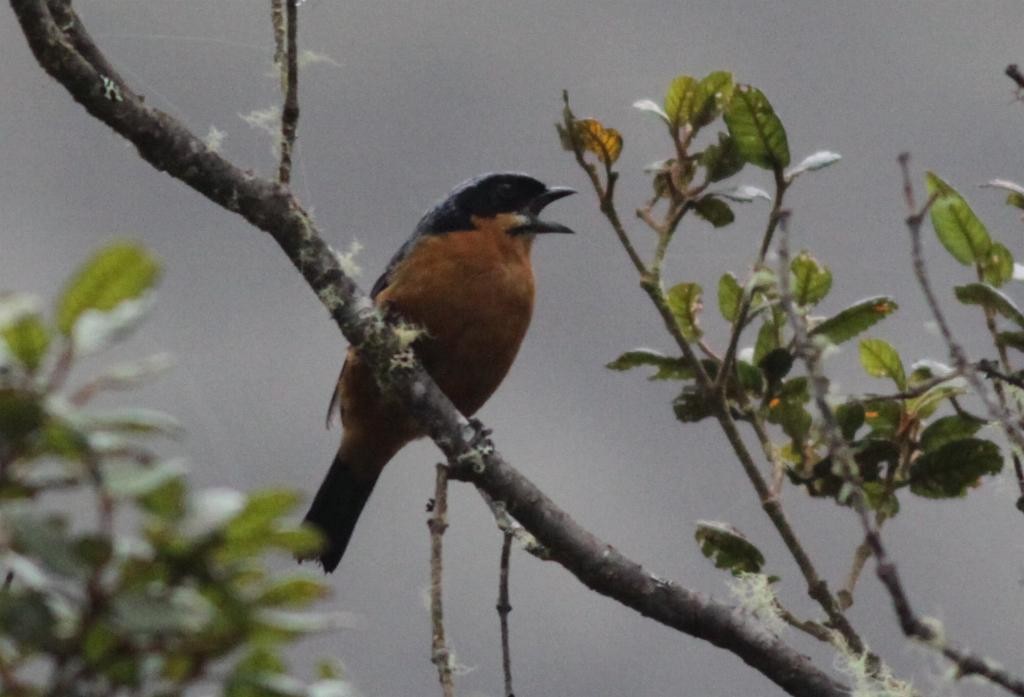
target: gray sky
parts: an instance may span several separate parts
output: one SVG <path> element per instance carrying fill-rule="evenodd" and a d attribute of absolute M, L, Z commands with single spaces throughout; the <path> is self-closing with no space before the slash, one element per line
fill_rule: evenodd
<path fill-rule="evenodd" d="M 796 247 L 807 247 L 832 266 L 836 280 L 826 313 L 869 295 L 891 292 L 903 308 L 871 334 L 896 343 L 906 358 L 943 357 L 943 349 L 923 325 L 921 296 L 912 283 L 896 154 L 911 150 L 916 171 L 931 168 L 965 192 L 996 237 L 1021 254 L 1020 223 L 995 194 L 974 187 L 993 176 L 1024 181 L 1019 154 L 1024 113 L 1001 70 L 1021 58 L 1020 2 L 741 0 L 692 1 L 344 2 L 309 0 L 300 10 L 301 46 L 331 58 L 304 69 L 296 190 L 332 242 L 343 248 L 358 239 L 367 288 L 427 207 L 457 182 L 486 170 L 525 170 L 550 183 L 585 188 L 585 179 L 554 137 L 562 88 L 569 88 L 576 113 L 599 118 L 624 133 L 620 208 L 628 214 L 648 191 L 642 165 L 667 155 L 660 124 L 630 106 L 638 98 L 660 99 L 673 76 L 727 69 L 764 90 L 783 118 L 795 160 L 823 147 L 843 154 L 842 163 L 801 180 L 790 196 Z M 113 235 L 141 238 L 166 264 L 155 320 L 118 354 L 131 357 L 167 349 L 179 359 L 174 373 L 132 399 L 175 413 L 186 423 L 194 483 L 250 489 L 288 484 L 312 495 L 333 455 L 339 433 L 323 431 L 323 416 L 346 344 L 272 240 L 142 162 L 126 144 L 87 115 L 35 65 L 6 5 L 0 27 L 5 68 L 0 73 L 0 287 L 51 296 L 75 264 Z M 814 613 L 798 577 L 722 438 L 709 425 L 681 426 L 671 418 L 672 386 L 607 371 L 602 365 L 634 345 L 671 348 L 625 257 L 587 192 L 551 207 L 552 217 L 577 229 L 575 238 L 541 239 L 534 249 L 539 298 L 533 326 L 507 382 L 481 413 L 502 452 L 582 523 L 658 573 L 723 598 L 725 577 L 701 556 L 691 536 L 694 520 L 725 520 L 743 529 L 765 552 L 786 602 L 799 613 Z M 517 694 L 706 697 L 780 694 L 771 684 L 730 655 L 652 623 L 584 589 L 563 570 L 517 553 L 512 567 L 513 653 Z M 80 0 L 75 4 L 95 37 L 138 92 L 203 135 L 212 125 L 227 133 L 223 151 L 236 162 L 269 176 L 273 166 L 269 138 L 246 125 L 238 115 L 279 103 L 266 5 L 234 0 Z M 436 688 L 423 595 L 428 572 L 424 504 L 431 493 L 436 449 L 427 442 L 408 448 L 386 470 L 339 571 L 329 580 L 336 593 L 326 606 L 359 613 L 362 627 L 312 642 L 304 655 L 339 655 L 366 696 L 431 695 Z M 942 618 L 950 635 L 1012 667 L 1023 664 L 1021 517 L 1013 510 L 1014 490 L 1007 477 L 988 482 L 961 502 L 938 504 L 909 499 L 885 533 L 919 611 Z M 460 694 L 501 692 L 495 606 L 499 537 L 479 496 L 461 484 L 454 489 L 447 548 L 449 632 L 459 661 L 475 670 L 459 680 Z M 718 232 L 697 221 L 686 225 L 669 257 L 668 281 L 696 280 L 712 292 L 722 271 L 746 273 L 768 208 L 754 204 L 737 209 L 737 224 Z M 868 573 L 850 616 L 872 646 L 924 689 L 941 680 L 941 665 L 905 644 L 877 582 Z M 857 541 L 850 513 L 789 490 L 785 502 L 799 533 L 832 583 L 838 585 Z M 847 390 L 881 389 L 857 369 L 855 350 L 830 359 Z M 970 277 L 939 251 L 929 231 L 929 257 L 936 280 L 948 285 Z M 707 323 L 712 343 L 725 343 L 711 294 Z M 964 336 L 981 328 L 973 316 L 955 312 Z M 827 654 L 793 635 L 790 640 L 828 666 Z M 968 683 L 959 694 L 986 695 L 993 691 Z M 634 224 L 635 239 L 647 251 L 651 238 Z M 767 178 L 751 172 L 741 181 L 767 187 Z"/>

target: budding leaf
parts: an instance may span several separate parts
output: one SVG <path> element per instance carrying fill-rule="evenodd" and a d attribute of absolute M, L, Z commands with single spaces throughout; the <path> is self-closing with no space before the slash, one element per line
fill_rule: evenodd
<path fill-rule="evenodd" d="M 832 284 L 832 274 L 827 267 L 805 251 L 793 259 L 790 266 L 794 301 L 799 305 L 812 306 L 818 303 L 828 294 Z"/>
<path fill-rule="evenodd" d="M 6 344 L 11 353 L 26 370 L 30 374 L 34 373 L 40 365 L 50 344 L 50 330 L 39 314 L 27 314 L 0 328 L 0 337 Z"/>
<path fill-rule="evenodd" d="M 682 335 L 689 341 L 694 341 L 700 338 L 702 334 L 699 324 L 699 315 L 702 308 L 701 296 L 702 292 L 701 285 L 694 283 L 680 283 L 669 289 L 666 295 L 667 302 L 670 310 L 676 320 Z"/>
<path fill-rule="evenodd" d="M 786 170 L 784 175 L 787 180 L 791 181 L 805 172 L 818 170 L 830 166 L 841 159 L 841 155 L 832 151 L 822 150 L 814 153 L 806 158 L 796 165 Z"/>
<path fill-rule="evenodd" d="M 643 111 L 655 114 L 666 123 L 671 125 L 671 120 L 664 110 L 655 102 L 649 99 L 635 101 L 633 107 Z"/>
<path fill-rule="evenodd" d="M 996 287 L 1002 286 L 1013 277 L 1014 261 L 1011 251 L 1000 242 L 994 242 L 979 263 L 982 271 L 984 281 Z"/>
<path fill-rule="evenodd" d="M 718 286 L 718 303 L 720 312 L 724 319 L 730 322 L 735 321 L 738 316 L 742 301 L 743 294 L 743 290 L 735 276 L 729 272 L 721 276 Z"/>

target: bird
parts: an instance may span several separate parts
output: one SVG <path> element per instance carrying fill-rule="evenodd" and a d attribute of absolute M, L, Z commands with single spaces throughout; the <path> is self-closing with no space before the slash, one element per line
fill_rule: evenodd
<path fill-rule="evenodd" d="M 537 234 L 574 233 L 568 226 L 542 219 L 539 214 L 549 204 L 576 192 L 568 187 L 550 187 L 522 172 L 488 173 L 461 183 L 425 214 L 371 289 L 371 297 L 379 311 L 395 325 L 414 328 L 412 349 L 431 378 L 464 416 L 470 419 L 494 393 L 512 365 L 532 317 L 535 289 L 530 253 Z M 385 465 L 408 443 L 426 434 L 402 405 L 382 394 L 373 373 L 356 348 L 349 348 L 328 411 L 329 421 L 336 407 L 340 413 L 343 431 L 340 447 L 303 521 L 320 532 L 325 542 L 315 556 L 328 574 L 334 571 L 341 561 L 360 516 Z"/>

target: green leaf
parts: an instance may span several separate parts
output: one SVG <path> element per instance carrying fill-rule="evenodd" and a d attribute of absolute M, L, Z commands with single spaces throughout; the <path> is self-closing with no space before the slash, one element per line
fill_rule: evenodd
<path fill-rule="evenodd" d="M 944 400 L 966 394 L 967 390 L 960 386 L 946 384 L 933 386 L 922 395 L 907 401 L 906 408 L 908 413 L 916 416 L 921 419 L 926 419 L 931 417 Z"/>
<path fill-rule="evenodd" d="M 894 435 L 900 427 L 903 413 L 901 405 L 895 401 L 889 400 L 873 400 L 864 403 L 865 421 L 871 429 L 872 436 L 884 438 Z"/>
<path fill-rule="evenodd" d="M 263 606 L 289 606 L 294 607 L 307 605 L 312 602 L 327 596 L 328 590 L 323 584 L 308 577 L 294 576 L 281 580 L 277 580 L 259 595 L 256 602 Z"/>
<path fill-rule="evenodd" d="M 112 616 L 116 625 L 131 632 L 146 635 L 158 635 L 181 632 L 196 632 L 211 620 L 218 610 L 196 590 L 180 586 L 171 591 L 160 592 L 158 588 L 143 588 L 120 591 L 112 598 Z"/>
<path fill-rule="evenodd" d="M 13 355 L 30 374 L 34 374 L 45 356 L 50 343 L 50 329 L 43 321 L 41 316 L 37 314 L 29 314 L 21 317 L 10 324 L 0 329 L 0 335 Z"/>
<path fill-rule="evenodd" d="M 936 451 L 948 443 L 969 438 L 975 434 L 986 422 L 982 419 L 963 414 L 954 414 L 937 419 L 925 428 L 920 437 L 920 449 L 926 453 Z"/>
<path fill-rule="evenodd" d="M 804 406 L 810 399 L 807 377 L 796 377 L 786 381 L 778 392 L 777 396 L 769 401 L 768 406 L 767 418 L 770 423 L 778 424 L 782 426 L 784 432 L 795 442 L 802 442 L 810 429 L 812 419 Z"/>
<path fill-rule="evenodd" d="M 56 651 L 59 645 L 58 641 L 57 620 L 50 606 L 50 600 L 41 593 L 14 594 L 5 592 L 0 595 L 0 625 L 3 629 L 3 637 L 17 642 L 28 648 L 52 649 Z M 5 651 L 14 647 L 5 647 Z M 24 694 L 37 694 L 27 692 Z"/>
<path fill-rule="evenodd" d="M 700 163 L 706 170 L 708 182 L 716 182 L 729 178 L 741 170 L 745 162 L 737 147 L 735 139 L 726 133 L 718 132 L 718 143 L 707 146 L 700 157 Z"/>
<path fill-rule="evenodd" d="M 1024 353 L 1024 331 L 1004 331 L 997 333 L 997 340 L 1001 345 L 1013 348 Z"/>
<path fill-rule="evenodd" d="M 296 492 L 277 489 L 271 489 L 251 493 L 243 509 L 228 525 L 226 530 L 228 539 L 248 540 L 263 534 L 294 508 L 298 501 Z"/>
<path fill-rule="evenodd" d="M 743 290 L 734 274 L 726 273 L 721 276 L 718 285 L 718 303 L 720 312 L 724 319 L 730 322 L 734 322 L 738 316 L 742 302 Z"/>
<path fill-rule="evenodd" d="M 144 248 L 137 244 L 128 242 L 119 242 L 102 249 L 80 268 L 66 287 L 58 301 L 57 310 L 57 327 L 64 335 L 70 336 L 76 320 L 87 310 L 109 311 L 124 301 L 137 298 L 153 286 L 159 276 L 159 266 Z"/>
<path fill-rule="evenodd" d="M 164 484 L 141 498 L 138 503 L 143 510 L 165 521 L 180 521 L 186 513 L 186 490 L 184 477 L 169 480 Z"/>
<path fill-rule="evenodd" d="M 0 389 L 0 441 L 6 441 L 5 445 L 12 444 L 17 444 L 42 426 L 46 415 L 40 397 L 33 393 L 14 390 L 8 390 Z"/>
<path fill-rule="evenodd" d="M 805 251 L 796 256 L 790 263 L 792 292 L 795 303 L 805 306 L 813 306 L 822 300 L 828 293 L 832 285 L 832 275 L 828 267 L 820 262 Z"/>
<path fill-rule="evenodd" d="M 149 495 L 173 479 L 183 477 L 187 470 L 182 459 L 172 459 L 149 465 L 141 465 L 135 462 L 114 460 L 105 463 L 102 469 L 104 486 L 111 495 L 117 498 L 137 498 Z"/>
<path fill-rule="evenodd" d="M 724 112 L 725 121 L 741 155 L 745 160 L 759 167 L 779 171 L 788 166 L 790 162 L 790 155 L 785 129 L 768 100 L 761 91 L 751 85 L 738 85 Z"/>
<path fill-rule="evenodd" d="M 849 402 L 839 405 L 835 410 L 835 416 L 843 436 L 848 441 L 852 441 L 855 437 L 856 433 L 865 422 L 865 408 L 860 402 Z"/>
<path fill-rule="evenodd" d="M 905 390 L 907 384 L 904 366 L 896 349 L 883 339 L 865 339 L 859 343 L 859 354 L 861 363 L 865 371 L 870 375 L 876 377 L 886 377 L 892 379 L 900 390 Z"/>
<path fill-rule="evenodd" d="M 736 366 L 737 374 L 742 388 L 747 391 L 760 396 L 764 390 L 764 380 L 761 370 L 746 361 L 740 360 L 736 360 Z"/>
<path fill-rule="evenodd" d="M 861 487 L 867 504 L 870 509 L 884 514 L 886 517 L 891 518 L 898 514 L 900 509 L 899 501 L 891 489 L 891 485 L 878 481 L 864 482 Z"/>
<path fill-rule="evenodd" d="M 736 575 L 743 573 L 759 573 L 765 562 L 763 554 L 738 529 L 726 523 L 711 521 L 697 521 L 695 537 L 704 555 L 713 562 L 716 568 L 727 570 Z"/>
<path fill-rule="evenodd" d="M 688 384 L 672 403 L 674 414 L 679 421 L 686 423 L 696 423 L 715 414 L 710 400 L 694 386 Z"/>
<path fill-rule="evenodd" d="M 712 195 L 706 195 L 694 202 L 693 206 L 696 213 L 702 218 L 713 225 L 716 228 L 724 227 L 732 223 L 735 218 L 734 214 L 728 204 L 719 198 Z"/>
<path fill-rule="evenodd" d="M 1005 203 L 1010 206 L 1020 209 L 1024 209 L 1024 195 L 1017 192 L 1012 192 L 1007 195 Z"/>
<path fill-rule="evenodd" d="M 759 329 L 756 341 L 753 359 L 755 364 L 760 366 L 765 357 L 774 350 L 780 348 L 777 325 L 772 315 L 769 315 Z"/>
<path fill-rule="evenodd" d="M 1013 277 L 1014 260 L 1012 254 L 1006 246 L 998 242 L 994 242 L 980 263 L 984 281 L 996 287 L 1002 286 Z"/>
<path fill-rule="evenodd" d="M 896 310 L 898 306 L 892 298 L 885 296 L 877 296 L 860 301 L 848 307 L 815 327 L 810 332 L 811 336 L 823 336 L 836 345 L 851 339 L 874 325 Z"/>
<path fill-rule="evenodd" d="M 992 287 L 983 283 L 972 283 L 954 287 L 955 296 L 962 303 L 968 305 L 979 305 L 989 310 L 994 311 L 1024 328 L 1024 314 L 1008 296 Z"/>
<path fill-rule="evenodd" d="M 700 338 L 702 334 L 699 324 L 699 315 L 702 308 L 701 296 L 703 291 L 699 284 L 685 282 L 676 285 L 669 289 L 666 295 L 668 306 L 675 319 L 682 334 L 687 341 L 694 341 Z"/>
<path fill-rule="evenodd" d="M 941 243 L 957 261 L 965 265 L 982 262 L 992 244 L 988 231 L 964 199 L 955 189 L 931 172 L 926 172 L 927 190 L 930 196 L 937 196 L 930 209 L 931 222 Z"/>
<path fill-rule="evenodd" d="M 74 578 L 83 578 L 88 569 L 78 557 L 65 520 L 46 513 L 19 505 L 15 507 L 7 507 L 3 518 L 5 531 L 13 541 L 13 549 L 37 561 L 50 570 L 62 576 Z"/>
<path fill-rule="evenodd" d="M 758 363 L 758 366 L 770 383 L 778 381 L 782 379 L 788 374 L 792 367 L 794 362 L 794 356 L 790 351 L 784 348 L 777 348 L 766 353 Z"/>
<path fill-rule="evenodd" d="M 172 416 L 158 410 L 136 407 L 124 407 L 109 409 L 82 409 L 69 418 L 74 424 L 84 430 L 103 431 L 123 433 L 158 434 L 173 438 L 182 437 L 185 428 Z"/>
<path fill-rule="evenodd" d="M 683 358 L 666 356 L 659 352 L 648 349 L 638 348 L 624 353 L 605 366 L 612 370 L 623 371 L 638 367 L 647 366 L 657 367 L 657 372 L 649 379 L 656 380 L 680 380 L 694 377 L 694 372 L 687 364 Z"/>
<path fill-rule="evenodd" d="M 925 498 L 948 498 L 965 496 L 968 488 L 976 484 L 982 475 L 995 475 L 1003 468 L 1003 460 L 998 446 L 990 441 L 974 438 L 966 438 L 949 442 L 919 457 L 911 466 L 909 479 L 912 492 Z"/>
<path fill-rule="evenodd" d="M 694 77 L 687 75 L 678 75 L 670 84 L 664 100 L 665 112 L 668 116 L 671 125 L 677 129 L 690 121 L 702 98 L 698 87 L 699 83 Z"/>
<path fill-rule="evenodd" d="M 725 71 L 714 71 L 701 80 L 697 87 L 698 96 L 694 104 L 694 110 L 689 120 L 695 129 L 699 129 L 709 124 L 720 115 L 731 99 L 735 88 L 732 73 Z"/>

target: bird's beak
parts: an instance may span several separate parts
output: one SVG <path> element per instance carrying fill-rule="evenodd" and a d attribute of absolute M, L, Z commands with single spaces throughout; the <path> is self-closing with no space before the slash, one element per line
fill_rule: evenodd
<path fill-rule="evenodd" d="M 530 201 L 523 211 L 529 220 L 526 224 L 517 228 L 517 232 L 534 234 L 545 233 L 561 233 L 574 234 L 573 230 L 563 224 L 542 220 L 538 217 L 541 212 L 548 204 L 577 192 L 573 189 L 566 187 L 550 187 Z"/>

